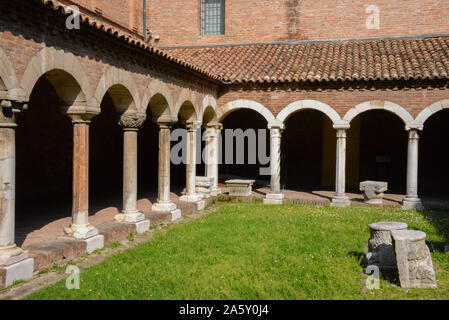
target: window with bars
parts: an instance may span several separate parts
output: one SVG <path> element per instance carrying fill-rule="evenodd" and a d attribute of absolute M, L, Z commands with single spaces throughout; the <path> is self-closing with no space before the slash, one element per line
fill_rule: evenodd
<path fill-rule="evenodd" d="M 219 35 L 225 33 L 225 0 L 201 0 L 201 30 L 202 34 L 207 35 Z"/>

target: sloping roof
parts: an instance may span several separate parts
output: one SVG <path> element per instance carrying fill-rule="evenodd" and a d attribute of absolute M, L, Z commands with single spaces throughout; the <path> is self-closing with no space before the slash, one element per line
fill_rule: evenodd
<path fill-rule="evenodd" d="M 437 36 L 439 37 L 374 39 L 367 40 L 323 41 L 308 41 L 293 43 L 254 44 L 225 46 L 180 48 L 169 48 L 165 49 L 171 56 L 184 61 L 220 78 L 225 82 L 232 83 L 259 82 L 307 82 L 356 81 L 408 79 L 437 79 L 448 78 L 449 70 L 449 36 Z"/>
<path fill-rule="evenodd" d="M 118 29 L 105 25 L 86 16 L 81 16 L 81 22 L 90 26 L 98 31 L 113 37 L 128 44 L 146 51 L 150 54 L 158 57 L 167 62 L 181 67 L 189 71 L 193 71 L 207 77 L 211 80 L 220 81 L 221 78 L 204 70 L 197 66 L 172 56 L 167 52 L 158 49 L 150 45 L 148 45 L 135 39 Z M 68 16 L 72 14 L 66 11 L 66 9 L 55 1 L 51 0 L 32 0 L 64 16 Z"/>

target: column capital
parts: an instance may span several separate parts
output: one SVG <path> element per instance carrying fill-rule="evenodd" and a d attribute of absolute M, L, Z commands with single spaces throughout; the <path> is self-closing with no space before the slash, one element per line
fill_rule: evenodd
<path fill-rule="evenodd" d="M 125 112 L 119 116 L 119 122 L 118 120 L 119 125 L 123 127 L 126 130 L 138 130 L 146 120 L 146 114 L 142 113 L 134 112 Z"/>
<path fill-rule="evenodd" d="M 274 119 L 276 120 L 269 121 L 268 124 L 268 129 L 273 130 L 278 130 L 283 131 L 285 129 L 285 125 L 280 120 Z"/>
<path fill-rule="evenodd" d="M 4 99 L 5 100 L 0 100 L 0 110 L 1 108 L 0 117 L 0 127 L 15 127 L 17 126 L 16 121 L 16 114 L 20 113 L 22 110 L 26 110 L 28 108 L 28 104 L 25 102 L 16 101 L 12 100 Z"/>
<path fill-rule="evenodd" d="M 418 140 L 419 138 L 419 134 L 417 129 L 410 129 L 409 131 L 408 129 L 409 135 L 409 139 L 412 140 Z"/>
<path fill-rule="evenodd" d="M 205 125 L 206 128 L 209 129 L 213 129 L 220 130 L 220 132 L 223 128 L 223 127 L 222 123 L 221 123 L 214 121 L 212 122 L 210 122 Z"/>

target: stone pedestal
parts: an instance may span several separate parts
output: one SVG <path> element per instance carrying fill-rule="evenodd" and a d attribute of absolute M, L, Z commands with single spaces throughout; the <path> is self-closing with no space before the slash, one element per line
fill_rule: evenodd
<path fill-rule="evenodd" d="M 284 196 L 281 192 L 280 177 L 281 179 L 281 144 L 282 132 L 284 129 L 284 124 L 279 121 L 273 121 L 268 124 L 268 128 L 270 129 L 270 147 L 271 151 L 270 156 L 270 168 L 271 172 L 270 191 L 263 200 L 264 204 L 277 204 L 275 205 L 283 204 Z"/>
<path fill-rule="evenodd" d="M 425 242 L 426 236 L 425 232 L 410 230 L 392 230 L 391 233 L 396 257 L 397 267 L 399 274 L 399 279 L 402 288 L 436 288 L 437 285 L 432 261 L 430 251 Z"/>
<path fill-rule="evenodd" d="M 365 181 L 360 183 L 360 191 L 363 191 L 364 198 L 364 202 L 368 204 L 379 205 L 383 203 L 383 199 L 384 195 L 383 192 L 387 191 L 388 187 L 388 183 L 386 182 L 372 181 Z"/>
<path fill-rule="evenodd" d="M 263 203 L 266 204 L 276 205 L 280 205 L 284 203 L 284 198 L 285 198 L 284 194 L 280 193 L 276 194 L 268 193 L 263 200 Z"/>
<path fill-rule="evenodd" d="M 378 222 L 370 225 L 371 238 L 369 239 L 368 246 L 368 252 L 366 255 L 368 265 L 375 265 L 381 270 L 391 271 L 396 269 L 396 263 L 394 250 L 392 241 L 391 232 L 393 230 L 405 230 L 409 227 L 406 223 L 396 222 Z"/>
<path fill-rule="evenodd" d="M 226 187 L 229 188 L 229 195 L 232 196 L 239 196 L 244 197 L 251 196 L 252 194 L 252 187 L 255 182 L 255 180 L 227 180 L 226 183 Z"/>
<path fill-rule="evenodd" d="M 196 180 L 196 193 L 202 196 L 202 198 L 208 198 L 211 196 L 211 192 L 213 183 L 213 178 L 211 177 L 198 177 L 197 175 Z"/>

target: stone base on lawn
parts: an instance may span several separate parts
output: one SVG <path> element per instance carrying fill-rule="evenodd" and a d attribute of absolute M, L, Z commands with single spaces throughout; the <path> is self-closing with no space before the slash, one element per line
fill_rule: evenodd
<path fill-rule="evenodd" d="M 329 204 L 333 207 L 349 207 L 351 204 L 351 202 L 347 196 L 334 196 L 332 199 L 331 204 Z"/>
<path fill-rule="evenodd" d="M 376 265 L 380 270 L 389 271 L 393 271 L 397 268 L 391 233 L 392 230 L 405 230 L 409 227 L 406 223 L 396 222 L 378 222 L 370 225 L 371 237 L 368 242 L 368 252 L 366 255 L 368 265 Z"/>
<path fill-rule="evenodd" d="M 391 232 L 395 252 L 400 283 L 402 288 L 436 288 L 437 285 L 430 251 L 425 242 L 426 236 L 424 232 L 413 230 L 392 230 Z"/>
<path fill-rule="evenodd" d="M 182 216 L 181 210 L 179 209 L 175 209 L 177 210 L 174 210 L 170 212 L 171 214 L 171 221 L 174 221 L 180 219 Z"/>
<path fill-rule="evenodd" d="M 14 284 L 15 282 L 25 280 L 25 281 L 30 279 L 33 277 L 34 265 L 34 260 L 30 258 L 11 265 L 0 268 L 0 288 L 5 288 Z"/>
<path fill-rule="evenodd" d="M 239 180 L 235 179 L 237 180 L 228 180 L 224 183 L 226 183 L 226 187 L 229 188 L 229 195 L 232 196 L 238 196 L 247 197 L 252 195 L 252 187 L 255 182 L 255 180 Z"/>
<path fill-rule="evenodd" d="M 264 204 L 273 205 L 279 205 L 283 204 L 285 196 L 281 192 L 280 194 L 276 194 L 268 193 L 264 199 L 263 198 L 263 202 Z"/>
<path fill-rule="evenodd" d="M 365 199 L 365 203 L 375 205 L 381 205 L 383 202 L 384 193 L 383 192 L 387 191 L 388 187 L 388 183 L 386 182 L 374 181 L 365 181 L 360 183 L 360 190 L 363 191 L 364 199 Z"/>
<path fill-rule="evenodd" d="M 86 244 L 86 251 L 89 255 L 90 254 L 95 251 L 95 250 L 104 248 L 104 236 L 102 235 L 98 235 L 84 240 L 84 241 Z"/>
<path fill-rule="evenodd" d="M 201 177 L 197 176 L 196 179 L 196 192 L 205 198 L 209 198 L 211 196 L 213 180 L 215 180 L 211 177 Z"/>

